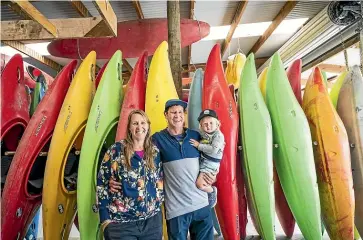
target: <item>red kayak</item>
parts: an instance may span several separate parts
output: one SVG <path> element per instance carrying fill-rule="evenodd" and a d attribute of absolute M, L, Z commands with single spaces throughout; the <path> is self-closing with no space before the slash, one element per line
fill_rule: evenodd
<path fill-rule="evenodd" d="M 247 235 L 246 231 L 247 221 L 248 223 L 247 214 L 247 202 L 244 179 L 243 174 L 242 165 L 240 160 L 241 158 L 241 153 L 243 156 L 242 147 L 242 140 L 241 133 L 238 129 L 238 146 L 241 146 L 237 149 L 236 158 L 236 176 L 237 182 L 238 198 L 239 204 L 238 202 L 239 210 L 239 228 L 241 239 L 245 239 Z M 234 97 L 235 96 L 234 85 L 230 83 L 229 88 L 232 95 L 232 92 Z M 237 111 L 239 111 L 239 109 L 237 106 Z M 233 88 L 233 92 L 232 91 Z"/>
<path fill-rule="evenodd" d="M 25 78 L 29 78 L 34 82 L 38 81 L 37 80 L 40 76 L 43 77 L 47 86 L 50 86 L 51 84 L 54 80 L 54 78 L 48 74 L 29 64 L 25 63 L 25 69 L 24 74 L 25 72 Z M 34 87 L 28 86 L 31 88 L 33 88 Z M 35 88 L 35 83 L 34 86 Z"/>
<path fill-rule="evenodd" d="M 117 26 L 117 37 L 109 38 L 91 38 L 75 39 L 53 40 L 48 46 L 49 53 L 54 56 L 75 59 L 84 58 L 89 52 L 93 50 L 97 52 L 97 59 L 110 59 L 116 50 L 121 50 L 124 58 L 133 58 L 141 56 L 146 50 L 150 56 L 152 55 L 161 42 L 168 40 L 168 35 L 167 18 L 162 19 L 148 19 L 128 21 L 119 22 Z M 198 41 L 205 37 L 209 34 L 210 28 L 209 24 L 199 21 L 188 19 L 181 19 L 180 23 L 181 37 L 181 47 L 189 46 L 193 43 Z"/>
<path fill-rule="evenodd" d="M 30 99 L 25 87 L 23 60 L 20 54 L 16 54 L 11 58 L 3 68 L 1 75 L 1 100 L 0 104 L 1 134 L 1 140 L 2 144 L 1 149 L 1 189 L 3 189 L 8 171 L 14 155 L 8 155 L 8 153 L 16 150 L 20 140 L 29 121 L 29 101 Z"/>
<path fill-rule="evenodd" d="M 44 153 L 48 146 L 65 96 L 71 81 L 78 61 L 74 60 L 64 67 L 51 85 L 43 99 L 38 106 L 27 127 L 20 142 L 10 167 L 2 198 L 1 215 L 1 222 L 2 240 L 6 240 L 23 239 L 30 224 L 41 203 L 43 179 L 47 156 Z"/>
<path fill-rule="evenodd" d="M 288 238 L 290 238 L 293 236 L 295 225 L 295 220 L 293 215 L 289 207 L 284 193 L 283 192 L 275 167 L 274 168 L 274 182 L 275 200 L 275 204 L 276 212 L 282 228 Z M 296 59 L 292 64 L 287 70 L 287 75 L 291 86 L 296 98 L 300 105 L 302 104 L 301 89 L 301 69 L 302 63 L 300 59 Z"/>
<path fill-rule="evenodd" d="M 223 156 L 220 167 L 219 173 L 217 177 L 216 185 L 218 189 L 218 202 L 216 207 L 218 219 L 220 223 L 223 235 L 225 239 L 234 240 L 238 240 L 241 238 L 239 228 L 239 205 L 236 175 L 236 159 L 237 147 L 238 125 L 238 115 L 235 102 L 231 94 L 224 75 L 220 52 L 220 45 L 216 44 L 212 49 L 207 62 L 204 78 L 202 97 L 202 108 L 215 110 L 221 122 L 221 130 L 224 135 L 226 143 Z"/>
<path fill-rule="evenodd" d="M 146 82 L 147 80 L 147 56 L 149 55 L 145 51 L 142 56 L 138 60 L 133 70 L 129 81 L 127 85 L 126 91 L 124 94 L 124 100 L 121 109 L 120 115 L 120 119 L 118 125 L 116 137 L 116 142 L 126 138 L 127 126 L 128 117 L 131 111 L 135 109 L 139 109 L 145 111 Z"/>
<path fill-rule="evenodd" d="M 286 73 L 295 96 L 300 105 L 302 105 L 301 86 L 301 75 L 302 63 L 301 59 L 298 59 L 294 61 L 289 68 L 288 68 Z"/>

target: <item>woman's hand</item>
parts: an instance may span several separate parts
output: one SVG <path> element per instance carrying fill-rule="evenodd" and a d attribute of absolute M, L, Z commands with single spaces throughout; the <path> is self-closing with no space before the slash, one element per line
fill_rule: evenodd
<path fill-rule="evenodd" d="M 121 189 L 121 183 L 117 182 L 114 178 L 115 177 L 111 177 L 110 181 L 109 182 L 110 191 L 114 193 L 116 193 L 120 191 Z"/>
<path fill-rule="evenodd" d="M 108 225 L 112 222 L 109 218 L 107 221 L 106 219 L 103 223 L 102 221 L 101 227 L 103 233 L 104 231 Z"/>
<path fill-rule="evenodd" d="M 200 143 L 197 141 L 193 139 L 190 139 L 190 141 L 191 145 L 197 148 L 198 148 L 198 147 Z"/>
<path fill-rule="evenodd" d="M 211 185 L 216 181 L 216 175 L 211 173 L 204 173 L 203 176 L 204 181 L 208 184 Z"/>

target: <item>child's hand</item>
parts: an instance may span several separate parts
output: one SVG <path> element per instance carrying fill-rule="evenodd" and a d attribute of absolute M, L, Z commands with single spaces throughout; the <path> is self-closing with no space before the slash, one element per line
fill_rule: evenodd
<path fill-rule="evenodd" d="M 200 143 L 197 141 L 193 139 L 190 139 L 190 141 L 191 145 L 197 148 L 198 148 L 198 147 Z"/>

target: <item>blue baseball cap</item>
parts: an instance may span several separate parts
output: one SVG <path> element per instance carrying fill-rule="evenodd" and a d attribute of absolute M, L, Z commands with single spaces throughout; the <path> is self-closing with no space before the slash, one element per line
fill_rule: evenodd
<path fill-rule="evenodd" d="M 198 121 L 201 121 L 204 117 L 209 116 L 217 119 L 218 121 L 218 117 L 215 111 L 211 109 L 207 109 L 203 111 L 202 111 L 199 116 L 198 119 Z"/>
<path fill-rule="evenodd" d="M 187 108 L 187 104 L 186 102 L 179 99 L 172 99 L 168 100 L 165 104 L 165 108 L 164 112 L 167 112 L 170 107 L 175 106 L 181 106 L 185 109 L 184 110 Z"/>

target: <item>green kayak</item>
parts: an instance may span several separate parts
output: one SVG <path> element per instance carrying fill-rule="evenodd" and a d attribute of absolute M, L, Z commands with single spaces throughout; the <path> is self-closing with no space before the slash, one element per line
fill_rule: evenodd
<path fill-rule="evenodd" d="M 99 220 L 98 207 L 96 201 L 96 181 L 98 169 L 105 152 L 113 142 L 109 142 L 105 145 L 106 139 L 115 138 L 122 100 L 122 84 L 123 82 L 121 73 L 122 65 L 122 56 L 121 51 L 116 51 L 108 63 L 101 80 L 93 100 L 85 132 L 81 151 L 78 175 L 77 190 L 78 215 L 80 235 L 81 239 L 102 239 L 102 230 L 99 229 Z"/>
<path fill-rule="evenodd" d="M 32 94 L 32 98 L 30 106 L 30 115 L 31 117 L 34 113 L 36 109 L 36 108 L 40 102 L 41 101 L 40 96 L 41 83 L 38 81 L 37 81 L 34 89 Z"/>
<path fill-rule="evenodd" d="M 288 79 L 279 55 L 276 52 L 273 57 L 267 73 L 266 94 L 267 105 L 270 113 L 273 127 L 274 153 L 274 159 L 279 178 L 289 206 L 305 239 L 310 240 L 317 240 L 322 239 L 321 232 L 321 214 L 318 188 L 310 130 L 307 119 L 293 92 Z"/>
<path fill-rule="evenodd" d="M 244 156 L 242 160 L 247 192 L 248 205 L 251 216 L 257 231 L 264 240 L 275 240 L 274 228 L 275 210 L 274 205 L 273 162 L 272 126 L 269 113 L 258 85 L 257 76 L 254 58 L 254 54 L 250 54 L 247 59 L 242 72 L 240 80 L 239 103 L 242 143 Z"/>

